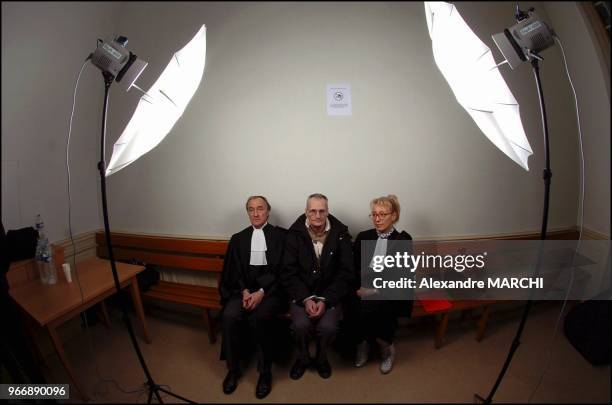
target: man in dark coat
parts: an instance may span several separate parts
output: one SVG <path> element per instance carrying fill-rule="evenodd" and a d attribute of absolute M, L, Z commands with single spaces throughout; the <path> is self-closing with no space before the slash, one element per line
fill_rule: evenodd
<path fill-rule="evenodd" d="M 309 337 L 311 329 L 315 330 L 317 341 L 317 353 L 315 359 L 315 365 L 321 378 L 328 378 L 331 374 L 331 367 L 327 358 L 327 350 L 336 335 L 337 326 L 342 314 L 341 300 L 349 293 L 353 278 L 353 265 L 351 247 L 351 237 L 346 226 L 333 216 L 329 214 L 327 198 L 321 194 L 314 194 L 308 197 L 305 214 L 300 216 L 290 228 L 286 240 L 281 281 L 289 296 L 292 321 L 298 347 L 298 357 L 290 370 L 290 378 L 298 380 L 310 364 L 309 347 Z"/>
<path fill-rule="evenodd" d="M 257 349 L 259 378 L 256 389 L 256 396 L 261 399 L 268 395 L 272 387 L 271 364 L 271 356 L 273 349 L 269 335 L 271 323 L 286 307 L 286 300 L 276 278 L 281 267 L 286 230 L 267 223 L 271 207 L 266 198 L 262 196 L 252 196 L 247 200 L 246 207 L 251 226 L 232 236 L 228 246 L 220 282 L 220 291 L 222 308 L 221 317 L 223 341 L 222 351 L 227 362 L 228 372 L 223 383 L 223 392 L 230 395 L 236 388 L 241 375 L 240 366 L 240 348 L 241 344 L 240 325 L 241 321 L 248 321 Z"/>

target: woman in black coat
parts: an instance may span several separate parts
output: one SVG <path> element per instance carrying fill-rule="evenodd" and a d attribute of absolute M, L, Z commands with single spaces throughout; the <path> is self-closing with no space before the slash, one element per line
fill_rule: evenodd
<path fill-rule="evenodd" d="M 410 244 L 405 242 L 413 239 L 406 231 L 398 232 L 394 226 L 400 216 L 400 204 L 395 194 L 374 199 L 370 204 L 371 211 L 370 215 L 374 228 L 360 233 L 356 238 L 353 251 L 358 283 L 354 285 L 355 289 L 354 309 L 354 323 L 353 330 L 357 344 L 355 367 L 361 367 L 367 362 L 371 343 L 380 346 L 382 357 L 380 368 L 381 373 L 386 374 L 391 371 L 395 357 L 395 349 L 393 342 L 397 326 L 397 319 L 399 315 L 410 316 L 412 308 L 412 290 L 401 289 L 393 291 L 390 296 L 401 299 L 390 299 L 389 295 L 383 296 L 379 290 L 363 286 L 372 286 L 371 282 L 365 280 L 374 277 L 381 277 L 385 280 L 392 280 L 395 268 L 385 269 L 388 273 L 384 274 L 372 272 L 372 255 L 395 255 L 397 251 L 402 253 L 410 248 Z M 363 260 L 368 260 L 368 264 L 362 263 L 362 241 L 373 241 L 364 245 Z M 409 271 L 403 273 L 410 275 Z"/>

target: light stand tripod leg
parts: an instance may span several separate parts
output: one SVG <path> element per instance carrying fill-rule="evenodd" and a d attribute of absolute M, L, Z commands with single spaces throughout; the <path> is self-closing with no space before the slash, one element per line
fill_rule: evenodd
<path fill-rule="evenodd" d="M 101 193 L 106 242 L 108 249 L 108 254 L 114 281 L 122 312 L 122 317 L 128 331 L 132 345 L 142 369 L 147 379 L 146 383 L 149 390 L 148 402 L 150 404 L 154 393 L 159 403 L 163 403 L 160 395 L 158 391 L 161 389 L 154 381 L 149 371 L 135 336 L 133 328 L 127 312 L 127 307 L 125 302 L 125 298 L 122 294 L 112 247 L 108 214 L 108 209 L 105 176 L 105 166 L 104 162 L 105 156 L 105 144 L 106 120 L 109 92 L 110 87 L 115 78 L 111 74 L 103 73 L 105 88 L 102 122 L 101 147 L 101 158 L 98 166 L 101 182 Z M 164 390 L 168 394 L 187 402 L 194 403 L 194 402 Z"/>
<path fill-rule="evenodd" d="M 152 396 L 154 391 L 153 389 L 149 389 L 148 397 L 147 400 L 147 404 L 150 404 L 152 401 Z M 159 399 L 160 403 L 162 403 L 164 402 L 161 402 L 161 398 L 160 401 Z"/>
<path fill-rule="evenodd" d="M 545 188 L 543 214 L 537 260 L 534 273 L 534 277 L 538 275 L 540 270 L 542 258 L 543 242 L 546 238 L 549 206 L 549 199 L 552 173 L 550 169 L 549 140 L 545 105 L 539 71 L 538 59 L 533 59 L 531 62 L 537 86 L 540 104 L 543 128 L 545 167 L 543 174 L 544 184 Z M 534 289 L 530 291 L 529 298 L 525 305 L 520 323 L 504 364 L 494 385 L 486 399 L 484 399 L 475 393 L 475 401 L 490 404 L 509 366 L 515 352 L 520 344 L 520 338 L 533 302 L 532 299 Z"/>

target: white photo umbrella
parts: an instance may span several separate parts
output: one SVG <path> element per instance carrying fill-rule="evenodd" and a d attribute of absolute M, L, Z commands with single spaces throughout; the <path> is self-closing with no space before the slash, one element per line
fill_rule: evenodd
<path fill-rule="evenodd" d="M 469 114 L 488 139 L 492 142 L 507 156 L 528 171 L 528 159 L 533 153 L 524 131 L 520 117 L 519 106 L 496 66 L 491 51 L 472 31 L 462 18 L 454 5 L 444 2 L 425 2 L 425 11 L 435 62 L 450 86 L 457 100 Z"/>
<path fill-rule="evenodd" d="M 122 134 L 114 145 L 111 159 L 106 171 L 107 177 L 125 167 L 158 145 L 171 130 L 180 117 L 199 86 L 204 72 L 206 51 L 206 28 L 204 24 L 190 42 L 172 56 L 171 61 L 151 88 L 141 97 L 135 112 Z"/>

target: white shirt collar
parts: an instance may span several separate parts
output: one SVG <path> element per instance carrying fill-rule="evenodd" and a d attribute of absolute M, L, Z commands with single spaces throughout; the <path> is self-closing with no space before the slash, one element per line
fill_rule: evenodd
<path fill-rule="evenodd" d="M 263 224 L 259 229 L 263 230 L 268 224 L 268 222 L 267 222 Z M 254 226 L 251 227 L 255 230 L 259 228 L 255 228 Z"/>

